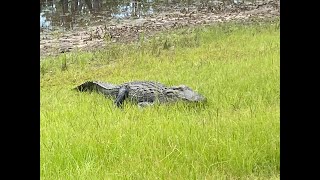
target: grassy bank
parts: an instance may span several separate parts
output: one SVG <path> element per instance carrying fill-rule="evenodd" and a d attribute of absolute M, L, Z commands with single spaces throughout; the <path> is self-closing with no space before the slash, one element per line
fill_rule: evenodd
<path fill-rule="evenodd" d="M 40 62 L 40 119 L 41 149 L 40 153 L 41 179 L 206 179 L 279 179 L 280 169 L 280 138 L 279 108 L 280 100 L 279 86 L 280 57 L 279 22 L 243 26 L 234 24 L 230 24 L 192 29 L 184 29 L 161 35 L 148 41 L 141 36 L 141 42 L 125 45 L 114 45 L 104 50 L 88 53 L 78 52 L 45 59 Z M 186 84 L 207 97 L 208 101 L 205 106 L 194 106 L 182 103 L 150 107 L 141 109 L 127 102 L 123 110 L 114 107 L 112 101 L 97 94 L 81 93 L 69 90 L 87 80 L 99 80 L 114 83 L 120 83 L 133 80 L 156 80 L 168 85 Z"/>

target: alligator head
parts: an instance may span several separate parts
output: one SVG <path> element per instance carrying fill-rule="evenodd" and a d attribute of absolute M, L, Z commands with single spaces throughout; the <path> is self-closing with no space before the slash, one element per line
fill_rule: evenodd
<path fill-rule="evenodd" d="M 178 86 L 174 86 L 169 89 L 171 89 L 173 90 L 175 95 L 184 100 L 192 102 L 206 102 L 207 99 L 202 95 L 196 92 L 187 86 L 185 85 L 180 85 Z"/>

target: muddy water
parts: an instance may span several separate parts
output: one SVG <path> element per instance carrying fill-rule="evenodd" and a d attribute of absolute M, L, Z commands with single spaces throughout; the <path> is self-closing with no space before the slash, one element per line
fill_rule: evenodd
<path fill-rule="evenodd" d="M 147 36 L 163 30 L 186 26 L 190 26 L 235 20 L 243 21 L 253 18 L 271 18 L 280 16 L 280 4 L 279 0 L 263 1 L 245 1 L 237 0 L 233 1 L 189 0 L 143 0 L 139 1 L 119 0 L 68 0 L 55 0 L 51 1 L 47 0 L 41 0 L 40 7 L 40 51 L 41 57 L 52 55 L 75 50 L 89 50 L 103 47 L 108 43 L 133 41 L 137 39 L 142 32 Z"/>

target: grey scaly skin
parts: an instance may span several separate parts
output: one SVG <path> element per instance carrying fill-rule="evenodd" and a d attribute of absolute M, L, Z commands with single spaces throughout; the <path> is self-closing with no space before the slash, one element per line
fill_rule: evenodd
<path fill-rule="evenodd" d="M 111 98 L 115 100 L 114 102 L 118 107 L 122 107 L 123 102 L 127 99 L 132 102 L 136 103 L 141 107 L 152 105 L 157 102 L 162 103 L 167 103 L 180 101 L 195 102 L 205 102 L 206 98 L 185 85 L 183 85 L 168 87 L 158 82 L 146 81 L 137 81 L 129 82 L 118 85 L 103 82 L 95 81 L 88 81 L 74 88 L 79 91 L 95 91 L 104 95 L 108 98 Z"/>

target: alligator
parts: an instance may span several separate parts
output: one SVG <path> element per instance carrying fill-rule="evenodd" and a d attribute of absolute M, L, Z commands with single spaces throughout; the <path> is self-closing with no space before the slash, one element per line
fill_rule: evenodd
<path fill-rule="evenodd" d="M 152 105 L 158 102 L 162 104 L 167 103 L 180 101 L 195 102 L 206 102 L 206 98 L 202 95 L 194 91 L 186 85 L 182 85 L 169 87 L 163 84 L 158 82 L 148 81 L 135 81 L 123 83 L 119 85 L 98 81 L 87 81 L 73 89 L 82 92 L 97 92 L 104 95 L 105 97 L 114 99 L 114 102 L 117 107 L 122 107 L 124 100 L 128 99 L 130 101 L 137 104 L 139 107 L 143 107 Z"/>

